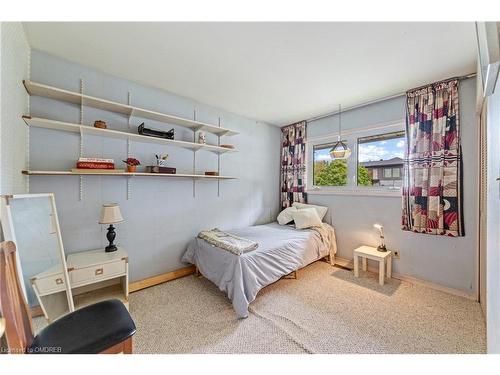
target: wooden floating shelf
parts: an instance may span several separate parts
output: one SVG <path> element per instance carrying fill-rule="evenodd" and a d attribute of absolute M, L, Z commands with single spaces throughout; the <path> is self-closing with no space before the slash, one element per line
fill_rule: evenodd
<path fill-rule="evenodd" d="M 23 116 L 23 119 L 28 126 L 84 134 L 102 136 L 112 138 L 122 139 L 146 143 L 153 143 L 167 145 L 184 148 L 196 151 L 200 150 L 206 150 L 218 154 L 223 154 L 229 152 L 235 152 L 236 150 L 218 146 L 198 143 L 175 140 L 166 139 L 147 136 L 115 130 L 98 128 L 88 125 L 82 125 L 71 123 L 63 122 L 47 119 L 28 116 Z"/>
<path fill-rule="evenodd" d="M 41 96 L 72 103 L 87 106 L 121 114 L 143 118 L 165 123 L 177 125 L 191 129 L 194 131 L 202 130 L 220 136 L 230 136 L 238 134 L 238 132 L 227 129 L 203 122 L 192 120 L 128 105 L 94 97 L 30 81 L 31 80 L 23 80 L 23 84 L 30 95 Z"/>
<path fill-rule="evenodd" d="M 223 180 L 236 179 L 236 177 L 224 176 L 198 175 L 199 174 L 172 174 L 154 173 L 136 172 L 132 173 L 126 172 L 87 172 L 79 173 L 68 171 L 43 171 L 23 170 L 22 173 L 26 175 L 35 176 L 117 176 L 140 177 L 155 177 L 178 178 L 203 179 Z"/>

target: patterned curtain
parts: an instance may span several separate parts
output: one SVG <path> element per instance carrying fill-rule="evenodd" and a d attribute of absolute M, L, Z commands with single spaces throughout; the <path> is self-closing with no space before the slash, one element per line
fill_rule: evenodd
<path fill-rule="evenodd" d="M 403 229 L 414 232 L 457 237 L 464 236 L 462 193 L 462 165 L 460 139 L 458 79 L 453 79 L 407 92 L 407 103 L 406 126 L 407 146 L 405 160 L 405 172 L 403 191 L 403 208 L 402 223 Z"/>
<path fill-rule="evenodd" d="M 281 204 L 282 208 L 290 207 L 293 202 L 306 202 L 306 195 L 305 191 L 306 183 L 305 147 L 306 141 L 306 122 L 302 121 L 282 128 L 281 170 Z"/>

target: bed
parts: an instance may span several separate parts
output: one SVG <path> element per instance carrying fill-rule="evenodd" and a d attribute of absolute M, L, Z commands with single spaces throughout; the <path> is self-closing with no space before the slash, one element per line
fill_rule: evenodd
<path fill-rule="evenodd" d="M 276 223 L 254 226 L 228 231 L 234 235 L 255 241 L 259 244 L 257 249 L 240 255 L 236 255 L 228 251 L 219 248 L 199 238 L 193 239 L 189 244 L 181 260 L 195 265 L 201 274 L 218 286 L 220 290 L 224 292 L 232 302 L 235 311 L 239 318 L 244 318 L 248 316 L 248 306 L 255 299 L 258 292 L 266 286 L 319 259 L 326 258 L 333 264 L 336 251 L 335 233 L 333 227 L 325 223 L 321 227 L 309 229 L 298 230 L 292 225 L 280 225 Z"/>

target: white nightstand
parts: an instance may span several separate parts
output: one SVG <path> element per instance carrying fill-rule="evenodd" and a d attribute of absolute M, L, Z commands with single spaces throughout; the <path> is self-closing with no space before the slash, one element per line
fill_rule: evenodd
<path fill-rule="evenodd" d="M 76 310 L 90 304 L 109 299 L 120 299 L 128 309 L 129 284 L 128 261 L 128 255 L 122 247 L 116 251 L 107 253 L 102 249 L 74 253 L 67 256 L 67 265 L 70 285 L 74 303 Z M 69 312 L 65 295 L 65 287 L 63 274 L 60 266 L 56 266 L 31 278 L 31 283 L 46 318 L 51 321 Z"/>
<path fill-rule="evenodd" d="M 367 271 L 367 259 L 375 260 L 379 262 L 379 284 L 384 285 L 385 264 L 387 261 L 387 277 L 391 279 L 392 273 L 392 251 L 381 252 L 377 250 L 377 248 L 370 246 L 361 246 L 354 250 L 354 273 L 355 277 L 359 277 L 359 257 L 363 258 L 362 259 L 362 265 L 363 271 Z"/>

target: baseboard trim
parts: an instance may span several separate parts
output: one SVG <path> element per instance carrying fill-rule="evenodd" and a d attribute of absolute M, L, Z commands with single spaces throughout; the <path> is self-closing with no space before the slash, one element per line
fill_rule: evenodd
<path fill-rule="evenodd" d="M 170 281 L 190 275 L 195 273 L 195 266 L 189 266 L 176 270 L 141 280 L 135 282 L 129 283 L 129 292 L 131 293 L 147 288 Z"/>
<path fill-rule="evenodd" d="M 399 274 L 393 272 L 392 277 L 399 280 L 411 283 L 411 284 L 423 286 L 453 295 L 465 298 L 472 300 L 477 301 L 475 293 L 469 293 L 453 288 L 447 287 L 411 276 Z M 335 264 L 345 268 L 352 269 L 354 268 L 353 261 L 343 258 L 335 257 Z M 369 266 L 368 269 L 369 272 L 378 273 L 378 269 Z"/>

